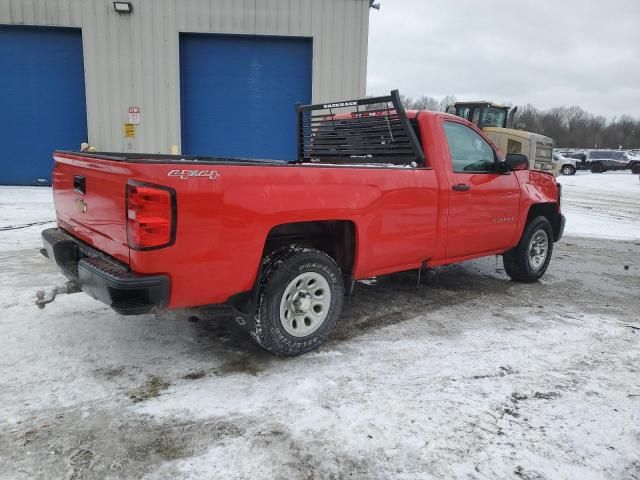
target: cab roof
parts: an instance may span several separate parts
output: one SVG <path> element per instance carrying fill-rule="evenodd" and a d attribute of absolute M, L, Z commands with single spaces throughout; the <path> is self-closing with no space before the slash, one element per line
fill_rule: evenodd
<path fill-rule="evenodd" d="M 454 105 L 470 105 L 491 106 L 499 108 L 505 108 L 507 109 L 512 108 L 508 106 L 488 101 L 480 100 L 476 101 L 459 101 L 454 103 Z"/>

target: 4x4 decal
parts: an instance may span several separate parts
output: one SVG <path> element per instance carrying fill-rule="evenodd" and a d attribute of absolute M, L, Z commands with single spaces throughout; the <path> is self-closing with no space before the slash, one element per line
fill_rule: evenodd
<path fill-rule="evenodd" d="M 183 180 L 189 179 L 190 177 L 207 178 L 210 180 L 214 180 L 219 177 L 219 173 L 215 170 L 170 170 L 167 175 L 169 176 L 178 177 Z"/>

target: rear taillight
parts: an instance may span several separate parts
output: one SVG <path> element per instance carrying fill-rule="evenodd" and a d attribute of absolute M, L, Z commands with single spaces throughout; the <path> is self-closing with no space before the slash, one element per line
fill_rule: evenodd
<path fill-rule="evenodd" d="M 129 181 L 127 185 L 127 236 L 129 247 L 135 250 L 145 250 L 161 248 L 173 244 L 175 240 L 176 220 L 176 201 L 175 192 L 172 188 L 133 181 Z"/>

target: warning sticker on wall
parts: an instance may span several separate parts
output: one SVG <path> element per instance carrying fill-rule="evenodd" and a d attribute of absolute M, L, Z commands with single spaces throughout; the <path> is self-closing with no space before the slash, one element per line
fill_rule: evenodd
<path fill-rule="evenodd" d="M 124 123 L 124 136 L 127 138 L 134 138 L 135 136 L 135 124 L 131 123 Z"/>
<path fill-rule="evenodd" d="M 134 106 L 130 106 L 128 110 L 128 122 L 134 124 L 140 124 L 140 107 Z"/>

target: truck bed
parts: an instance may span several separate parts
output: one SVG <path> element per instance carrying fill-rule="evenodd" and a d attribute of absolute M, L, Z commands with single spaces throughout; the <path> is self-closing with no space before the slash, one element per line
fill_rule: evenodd
<path fill-rule="evenodd" d="M 155 161 L 112 159 L 96 154 L 85 155 L 57 152 L 54 173 L 54 198 L 59 227 L 80 240 L 126 265 L 133 271 L 145 275 L 169 274 L 172 280 L 170 307 L 222 303 L 235 293 L 251 290 L 256 277 L 267 236 L 276 226 L 312 220 L 323 222 L 347 222 L 361 229 L 359 237 L 363 241 L 355 277 L 360 278 L 390 272 L 402 262 L 408 268 L 419 266 L 424 258 L 425 247 L 436 234 L 438 203 L 438 186 L 435 171 L 428 169 L 358 165 L 210 162 L 191 161 L 186 162 L 163 155 Z M 127 188 L 133 182 L 172 188 L 177 200 L 177 222 L 174 245 L 158 250 L 143 251 L 130 248 L 127 237 Z M 84 193 L 79 195 L 74 185 L 76 178 L 85 178 Z M 189 175 L 188 172 L 204 172 L 208 175 Z M 193 280 L 208 278 L 207 285 Z M 178 168 L 182 163 L 189 168 Z"/>

